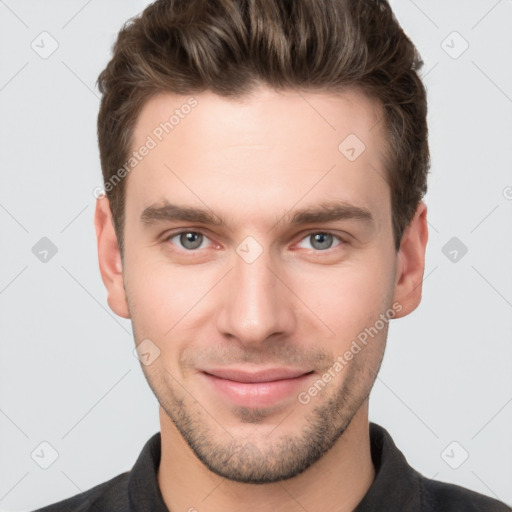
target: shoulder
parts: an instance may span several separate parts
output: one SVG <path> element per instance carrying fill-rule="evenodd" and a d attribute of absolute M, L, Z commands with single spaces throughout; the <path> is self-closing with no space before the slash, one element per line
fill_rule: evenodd
<path fill-rule="evenodd" d="M 439 512 L 511 512 L 512 509 L 502 502 L 487 496 L 457 485 L 429 479 L 421 475 L 420 480 L 420 490 L 422 509 L 426 512 L 434 511 Z"/>
<path fill-rule="evenodd" d="M 148 440 L 144 446 L 131 470 L 122 473 L 85 491 L 68 498 L 31 512 L 83 512 L 93 510 L 97 512 L 128 512 L 132 510 L 166 510 L 157 482 L 157 472 L 160 460 L 161 448 L 160 432 L 157 432 Z"/>
<path fill-rule="evenodd" d="M 98 512 L 104 511 L 115 512 L 123 512 L 129 510 L 127 486 L 128 487 L 129 472 L 125 472 L 107 481 L 97 485 L 84 492 L 75 495 L 63 500 L 33 511 L 31 512 L 84 512 L 92 509 Z"/>

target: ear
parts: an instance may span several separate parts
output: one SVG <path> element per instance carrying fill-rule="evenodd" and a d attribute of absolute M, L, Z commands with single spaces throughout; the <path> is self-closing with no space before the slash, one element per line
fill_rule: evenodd
<path fill-rule="evenodd" d="M 397 302 L 402 305 L 402 308 L 395 318 L 403 317 L 415 310 L 421 301 L 422 291 L 422 284 L 424 272 L 426 246 L 428 239 L 427 212 L 427 205 L 421 200 L 410 223 L 404 231 L 397 257 L 397 261 L 395 287 L 393 302 Z"/>
<path fill-rule="evenodd" d="M 124 318 L 130 318 L 130 316 L 123 279 L 122 268 L 122 261 L 116 235 L 113 225 L 113 221 L 108 199 L 105 195 L 97 199 L 94 219 L 97 241 L 99 264 L 101 276 L 108 293 L 108 305 L 116 314 Z"/>

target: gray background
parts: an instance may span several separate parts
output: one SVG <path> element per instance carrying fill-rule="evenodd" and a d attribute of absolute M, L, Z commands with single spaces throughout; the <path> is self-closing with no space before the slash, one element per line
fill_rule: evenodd
<path fill-rule="evenodd" d="M 25 511 L 74 495 L 131 468 L 145 441 L 159 429 L 157 403 L 132 352 L 134 345 L 129 321 L 116 317 L 108 308 L 98 268 L 93 220 L 94 204 L 93 189 L 101 184 L 95 127 L 99 98 L 94 82 L 109 58 L 110 47 L 122 23 L 148 4 L 141 0 L 6 1 L 0 1 L 1 70 L 0 81 L 1 176 L 0 209 L 2 260 L 0 271 L 1 348 L 0 442 L 1 446 L 0 510 Z M 392 4 L 403 27 L 417 45 L 426 64 L 423 73 L 428 92 L 432 169 L 426 201 L 429 207 L 430 238 L 427 252 L 423 302 L 411 316 L 391 322 L 386 356 L 370 402 L 370 419 L 386 427 L 413 467 L 429 477 L 462 485 L 512 504 L 512 268 L 510 264 L 512 250 L 512 66 L 512 1 L 445 1 L 395 0 Z M 45 256 L 43 236 L 48 238 L 58 250 Z M 59 456 L 53 462 L 52 449 L 42 442 L 49 443 Z"/>

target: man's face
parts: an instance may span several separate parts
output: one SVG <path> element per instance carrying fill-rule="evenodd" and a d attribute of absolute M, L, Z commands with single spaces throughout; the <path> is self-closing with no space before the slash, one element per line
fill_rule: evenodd
<path fill-rule="evenodd" d="M 195 95 L 198 104 L 167 133 L 155 129 L 189 98 L 162 94 L 148 101 L 137 120 L 132 149 L 148 144 L 148 134 L 156 143 L 127 178 L 124 270 L 123 277 L 137 345 L 148 338 L 161 352 L 152 363 L 141 367 L 162 408 L 203 463 L 221 476 L 245 482 L 275 481 L 303 472 L 335 443 L 367 398 L 382 360 L 388 324 L 380 315 L 391 309 L 394 298 L 397 257 L 393 242 L 390 191 L 384 177 L 382 128 L 375 105 L 357 91 L 338 95 L 279 93 L 263 88 L 242 102 L 224 99 L 209 92 Z M 166 205 L 201 210 L 224 224 L 183 216 L 173 219 L 176 209 L 158 210 Z M 341 215 L 328 219 L 312 215 L 292 219 L 298 211 L 332 213 L 336 204 Z M 354 346 L 355 339 L 360 348 L 341 368 L 334 363 Z M 331 380 L 310 390 L 330 370 Z M 367 344 L 361 343 L 361 332 L 367 332 Z"/>

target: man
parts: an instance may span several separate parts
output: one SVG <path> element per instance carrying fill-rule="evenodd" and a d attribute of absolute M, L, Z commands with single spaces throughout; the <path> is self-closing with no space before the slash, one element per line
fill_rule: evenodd
<path fill-rule="evenodd" d="M 102 99 L 98 122 L 98 136 L 106 196 L 98 198 L 95 220 L 100 268 L 112 311 L 131 320 L 143 372 L 160 405 L 161 430 L 147 442 L 132 471 L 42 510 L 49 511 L 296 511 L 508 511 L 506 504 L 458 486 L 430 480 L 411 468 L 385 429 L 368 420 L 369 395 L 383 359 L 389 321 L 410 314 L 420 303 L 428 232 L 424 197 L 429 165 L 425 91 L 417 73 L 422 61 L 384 1 L 242 0 L 158 0 L 121 30 L 109 65 L 98 78 Z"/>

